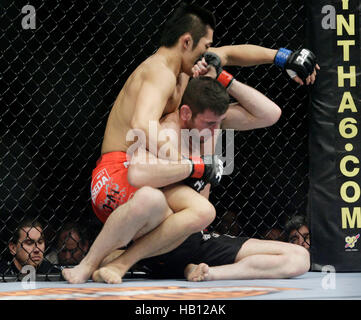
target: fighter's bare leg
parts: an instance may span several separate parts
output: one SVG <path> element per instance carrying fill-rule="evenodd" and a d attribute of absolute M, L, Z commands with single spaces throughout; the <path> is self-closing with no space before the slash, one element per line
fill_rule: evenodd
<path fill-rule="evenodd" d="M 99 267 L 102 267 L 106 265 L 111 262 L 117 258 L 126 251 L 124 250 L 126 249 L 118 249 L 112 252 L 104 258 L 102 262 L 100 263 Z"/>
<path fill-rule="evenodd" d="M 309 252 L 304 248 L 300 246 L 284 242 L 267 240 L 249 239 L 244 244 L 237 254 L 235 263 L 226 265 L 209 267 L 207 275 L 204 275 L 204 280 L 222 280 L 241 279 L 288 278 L 300 275 L 308 271 L 310 267 L 310 259 Z"/>
<path fill-rule="evenodd" d="M 71 283 L 82 283 L 87 281 L 105 257 L 110 253 L 116 249 L 124 246 L 128 244 L 140 230 L 143 234 L 149 232 L 162 222 L 172 212 L 168 206 L 163 193 L 159 190 L 148 187 L 143 187 L 135 192 L 133 198 L 113 211 L 105 223 L 100 233 L 94 242 L 89 251 L 79 265 L 71 269 L 65 269 L 62 271 L 63 277 Z"/>
<path fill-rule="evenodd" d="M 215 216 L 215 209 L 207 199 L 187 186 L 179 184 L 162 189 L 165 195 L 169 206 L 175 213 L 162 222 L 158 227 L 151 232 L 140 238 L 123 254 L 118 258 L 104 267 L 99 269 L 100 275 L 106 283 L 120 283 L 124 275 L 129 269 L 133 265 L 141 259 L 163 254 L 172 250 L 182 243 L 190 234 L 201 231 L 212 222 Z"/>
<path fill-rule="evenodd" d="M 95 270 L 92 275 L 92 280 L 96 282 L 120 283 L 122 282 L 122 276 L 119 275 L 118 268 L 113 267 L 111 263 L 113 262 L 116 263 L 116 259 L 126 251 L 124 250 L 115 250 L 105 257 L 99 266 L 99 269 Z M 135 241 L 140 238 L 147 233 L 147 230 L 143 229 L 138 232 L 134 238 L 134 242 Z M 168 251 L 172 250 L 172 246 Z"/>

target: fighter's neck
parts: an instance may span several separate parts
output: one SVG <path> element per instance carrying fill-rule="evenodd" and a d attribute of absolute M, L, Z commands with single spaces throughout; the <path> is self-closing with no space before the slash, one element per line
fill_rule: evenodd
<path fill-rule="evenodd" d="M 176 47 L 168 48 L 163 46 L 158 49 L 155 54 L 156 55 L 164 59 L 165 62 L 167 66 L 169 66 L 176 76 L 178 76 L 181 72 L 181 68 L 182 58 L 178 48 Z"/>

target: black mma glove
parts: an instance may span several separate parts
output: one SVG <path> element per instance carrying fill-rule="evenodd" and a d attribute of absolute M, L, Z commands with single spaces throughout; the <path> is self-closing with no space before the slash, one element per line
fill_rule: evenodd
<path fill-rule="evenodd" d="M 189 178 L 185 180 L 186 184 L 198 192 L 204 189 L 205 185 L 209 183 L 213 186 L 218 185 L 221 179 L 223 171 L 223 163 L 220 158 L 216 155 L 207 155 L 209 156 L 195 157 L 191 157 L 190 159 L 192 163 L 192 172 Z"/>
<path fill-rule="evenodd" d="M 297 75 L 304 81 L 308 76 L 312 74 L 316 65 L 316 57 L 313 52 L 305 48 L 293 52 L 290 50 L 284 48 L 280 48 L 276 54 L 274 64 L 286 70 L 290 77 L 292 78 Z"/>
<path fill-rule="evenodd" d="M 234 78 L 231 74 L 224 70 L 223 69 L 221 64 L 221 60 L 218 55 L 212 52 L 207 52 L 203 54 L 201 58 L 205 57 L 204 58 L 208 65 L 212 65 L 215 69 L 217 74 L 216 79 L 219 82 L 227 89 L 231 84 L 234 79 Z"/>

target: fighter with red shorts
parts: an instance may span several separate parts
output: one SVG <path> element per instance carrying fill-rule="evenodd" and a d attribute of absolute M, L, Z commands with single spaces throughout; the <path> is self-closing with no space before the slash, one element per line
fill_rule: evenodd
<path fill-rule="evenodd" d="M 92 205 L 93 210 L 101 222 L 104 224 L 108 217 L 116 208 L 129 200 L 138 189 L 129 184 L 127 177 L 129 163 L 127 160 L 127 154 L 123 152 L 111 152 L 105 154 L 100 157 L 96 164 L 96 168 L 93 170 L 92 175 L 91 189 Z"/>

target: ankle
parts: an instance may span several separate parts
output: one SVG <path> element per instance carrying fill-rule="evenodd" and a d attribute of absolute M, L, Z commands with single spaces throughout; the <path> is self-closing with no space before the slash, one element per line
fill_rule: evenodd
<path fill-rule="evenodd" d="M 84 267 L 91 270 L 95 271 L 98 267 L 100 263 L 97 263 L 91 260 L 86 257 L 85 256 L 79 264 L 79 266 Z"/>

